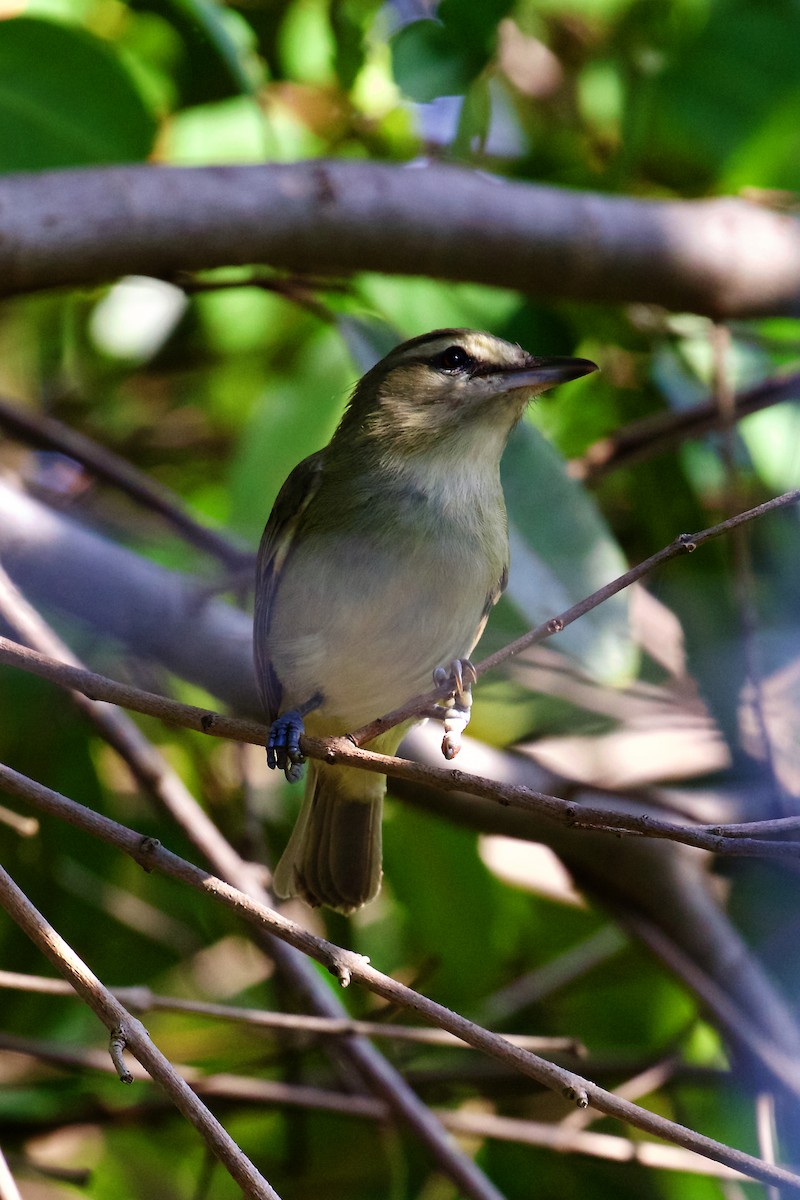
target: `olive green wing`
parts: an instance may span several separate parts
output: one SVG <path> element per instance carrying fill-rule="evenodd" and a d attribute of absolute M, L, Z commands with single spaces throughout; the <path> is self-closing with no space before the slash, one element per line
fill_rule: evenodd
<path fill-rule="evenodd" d="M 317 452 L 304 460 L 292 471 L 278 494 L 262 537 L 257 559 L 254 620 L 254 655 L 257 685 L 269 722 L 273 721 L 279 714 L 283 689 L 269 658 L 267 646 L 275 595 L 281 573 L 292 550 L 304 513 L 319 488 L 322 476 L 323 452 Z"/>

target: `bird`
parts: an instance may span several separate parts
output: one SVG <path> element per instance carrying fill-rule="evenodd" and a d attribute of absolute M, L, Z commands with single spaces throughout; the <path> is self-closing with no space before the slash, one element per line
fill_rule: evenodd
<path fill-rule="evenodd" d="M 488 332 L 454 328 L 436 330 L 400 344 L 359 380 L 329 445 L 298 463 L 281 488 L 267 522 L 258 552 L 254 621 L 254 655 L 257 684 L 270 728 L 267 762 L 296 780 L 301 770 L 300 736 L 336 737 L 361 727 L 452 675 L 456 694 L 466 692 L 471 676 L 469 658 L 508 579 L 509 557 L 507 517 L 499 470 L 502 451 L 531 398 L 552 387 L 597 371 L 596 364 L 584 358 L 536 356 Z M 273 877 L 274 894 L 350 914 L 377 896 L 382 878 L 381 822 L 386 777 L 345 765 L 311 760 L 301 810 Z M 412 720 L 378 735 L 364 748 L 391 755 L 395 753 Z"/>

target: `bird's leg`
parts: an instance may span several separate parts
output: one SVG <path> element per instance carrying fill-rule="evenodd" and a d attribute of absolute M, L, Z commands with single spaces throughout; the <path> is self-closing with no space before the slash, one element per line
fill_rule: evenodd
<path fill-rule="evenodd" d="M 437 667 L 433 674 L 434 682 L 438 687 L 450 682 L 454 685 L 452 691 L 442 702 L 445 707 L 443 718 L 445 732 L 442 743 L 442 753 L 448 761 L 456 757 L 461 747 L 461 737 L 470 719 L 472 700 L 472 684 L 478 679 L 474 666 L 468 659 L 455 659 L 450 665 L 449 671 L 443 667 Z"/>
<path fill-rule="evenodd" d="M 304 733 L 304 717 L 321 704 L 323 697 L 319 692 L 299 707 L 283 712 L 272 722 L 267 743 L 267 764 L 272 769 L 283 769 L 288 782 L 296 782 L 302 776 L 302 766 L 305 760 L 299 745 L 300 739 Z"/>

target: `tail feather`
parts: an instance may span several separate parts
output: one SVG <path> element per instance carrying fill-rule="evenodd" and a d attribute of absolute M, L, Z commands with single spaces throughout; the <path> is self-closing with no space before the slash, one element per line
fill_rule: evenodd
<path fill-rule="evenodd" d="M 381 823 L 386 777 L 349 768 L 309 762 L 303 806 L 287 847 L 274 873 L 273 888 L 280 897 L 300 896 L 313 906 L 324 905 L 345 913 L 350 913 L 373 898 L 381 886 Z"/>

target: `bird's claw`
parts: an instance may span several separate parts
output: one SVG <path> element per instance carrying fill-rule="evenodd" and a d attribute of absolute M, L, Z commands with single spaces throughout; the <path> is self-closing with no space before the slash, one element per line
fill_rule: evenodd
<path fill-rule="evenodd" d="M 477 680 L 477 674 L 473 665 L 468 659 L 455 659 L 450 665 L 450 669 L 439 667 L 434 671 L 434 683 L 440 687 L 452 680 L 453 688 L 452 693 L 444 700 L 447 706 L 443 715 L 444 733 L 442 744 L 442 753 L 448 761 L 454 759 L 461 749 L 461 737 L 469 722 L 472 703 L 472 684 Z"/>
<path fill-rule="evenodd" d="M 453 659 L 448 668 L 441 666 L 434 669 L 433 678 L 435 686 L 442 687 L 452 681 L 454 686 L 450 696 L 461 698 L 469 694 L 472 686 L 477 680 L 477 673 L 470 659 Z"/>
<path fill-rule="evenodd" d="M 304 732 L 304 723 L 300 711 L 295 709 L 282 714 L 272 723 L 267 743 L 267 764 L 272 769 L 282 769 L 289 782 L 295 782 L 301 777 L 304 757 L 300 748 L 299 741 Z"/>

